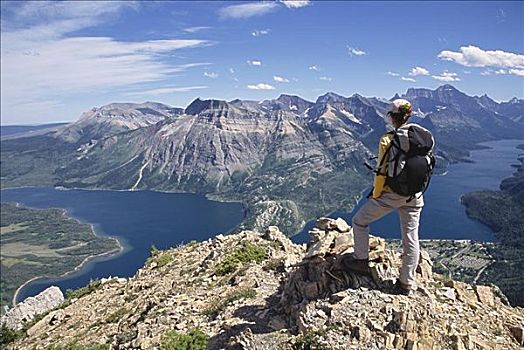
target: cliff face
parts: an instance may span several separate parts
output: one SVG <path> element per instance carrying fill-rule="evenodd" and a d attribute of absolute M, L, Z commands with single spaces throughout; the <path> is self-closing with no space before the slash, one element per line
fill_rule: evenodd
<path fill-rule="evenodd" d="M 472 286 L 454 281 L 443 281 L 441 276 L 432 274 L 430 257 L 422 251 L 418 272 L 419 290 L 411 297 L 393 294 L 392 287 L 399 274 L 400 255 L 387 249 L 382 239 L 373 236 L 370 241 L 370 275 L 357 275 L 341 268 L 340 258 L 352 252 L 352 230 L 343 220 L 319 219 L 311 234 L 312 240 L 307 246 L 294 244 L 275 227 L 270 227 L 265 234 L 249 231 L 227 236 L 220 235 L 213 239 L 163 251 L 154 251 L 145 266 L 129 279 L 111 279 L 103 282 L 89 294 L 67 301 L 64 307 L 51 312 L 27 331 L 28 336 L 12 345 L 11 349 L 41 348 L 51 344 L 110 344 L 112 349 L 161 349 L 175 332 L 187 333 L 196 327 L 208 337 L 208 349 L 303 349 L 306 344 L 318 349 L 513 349 L 522 346 L 524 314 L 522 309 L 508 306 L 503 295 L 495 288 L 484 286 Z"/>

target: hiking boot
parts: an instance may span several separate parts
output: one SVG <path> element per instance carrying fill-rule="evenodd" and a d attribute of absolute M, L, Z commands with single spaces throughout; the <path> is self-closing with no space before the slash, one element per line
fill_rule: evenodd
<path fill-rule="evenodd" d="M 368 259 L 356 259 L 352 256 L 343 257 L 342 264 L 346 271 L 348 271 L 363 275 L 368 275 L 370 274 L 369 263 L 368 265 L 369 261 Z"/>
<path fill-rule="evenodd" d="M 402 295 L 410 297 L 415 295 L 415 290 L 410 288 L 398 280 L 397 281 L 393 288 L 392 293 L 398 295 Z"/>

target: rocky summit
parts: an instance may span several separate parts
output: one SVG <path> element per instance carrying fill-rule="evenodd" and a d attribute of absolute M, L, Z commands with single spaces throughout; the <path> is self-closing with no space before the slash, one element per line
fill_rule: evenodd
<path fill-rule="evenodd" d="M 418 289 L 413 296 L 396 295 L 393 287 L 399 275 L 401 255 L 389 249 L 380 237 L 370 237 L 369 274 L 358 275 L 345 269 L 341 261 L 354 250 L 352 229 L 344 220 L 321 218 L 310 232 L 311 240 L 307 245 L 293 244 L 277 227 L 271 226 L 263 233 L 248 231 L 225 236 L 221 235 L 200 243 L 194 242 L 164 251 L 153 250 L 144 267 L 129 279 L 109 279 L 94 283 L 70 295 L 62 306 L 50 312 L 26 330 L 27 336 L 10 345 L 10 349 L 44 348 L 52 344 L 86 345 L 103 344 L 112 349 L 171 349 L 182 334 L 190 337 L 200 334 L 208 349 L 514 349 L 523 346 L 524 314 L 522 308 L 511 308 L 498 288 L 490 286 L 474 286 L 446 279 L 432 272 L 432 263 L 427 253 L 422 250 L 418 273 Z"/>

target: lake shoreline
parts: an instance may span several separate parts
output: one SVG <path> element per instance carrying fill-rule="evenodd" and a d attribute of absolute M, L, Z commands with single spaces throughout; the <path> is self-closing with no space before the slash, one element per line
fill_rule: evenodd
<path fill-rule="evenodd" d="M 104 234 L 104 236 L 115 241 L 117 248 L 100 254 L 90 255 L 83 259 L 81 263 L 70 270 L 56 277 L 51 277 L 43 275 L 41 276 L 36 276 L 25 282 L 15 290 L 12 300 L 12 306 L 15 307 L 19 302 L 17 300 L 18 296 L 23 289 L 31 284 L 31 283 L 41 279 L 51 278 L 52 279 L 59 279 L 81 271 L 92 260 L 96 258 L 101 258 L 105 257 L 109 258 L 116 257 L 124 252 L 126 248 L 117 237 L 111 236 Z M 89 224 L 92 234 L 96 237 L 101 237 L 101 235 L 97 234 L 94 224 L 81 222 L 81 220 L 71 215 L 68 215 L 67 209 L 63 208 L 55 208 L 61 210 L 64 217 L 67 217 L 76 221 L 80 224 Z M 25 205 L 19 202 L 14 202 L 17 207 L 24 207 L 33 209 L 42 210 L 41 208 L 33 208 Z"/>

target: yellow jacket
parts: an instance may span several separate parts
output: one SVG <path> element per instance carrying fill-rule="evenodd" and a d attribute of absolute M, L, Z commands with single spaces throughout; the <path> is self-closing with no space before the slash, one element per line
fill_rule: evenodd
<path fill-rule="evenodd" d="M 385 175 L 378 175 L 387 173 L 387 163 L 388 159 L 386 158 L 383 163 L 382 167 L 378 169 L 378 174 L 376 174 L 374 178 L 373 191 L 372 198 L 378 198 L 384 192 L 391 192 L 390 186 L 385 185 L 386 177 Z M 388 156 L 386 152 L 394 136 L 394 135 L 386 133 L 382 136 L 379 142 L 378 150 L 378 154 L 377 165 L 380 165 L 382 162 L 382 158 Z"/>

